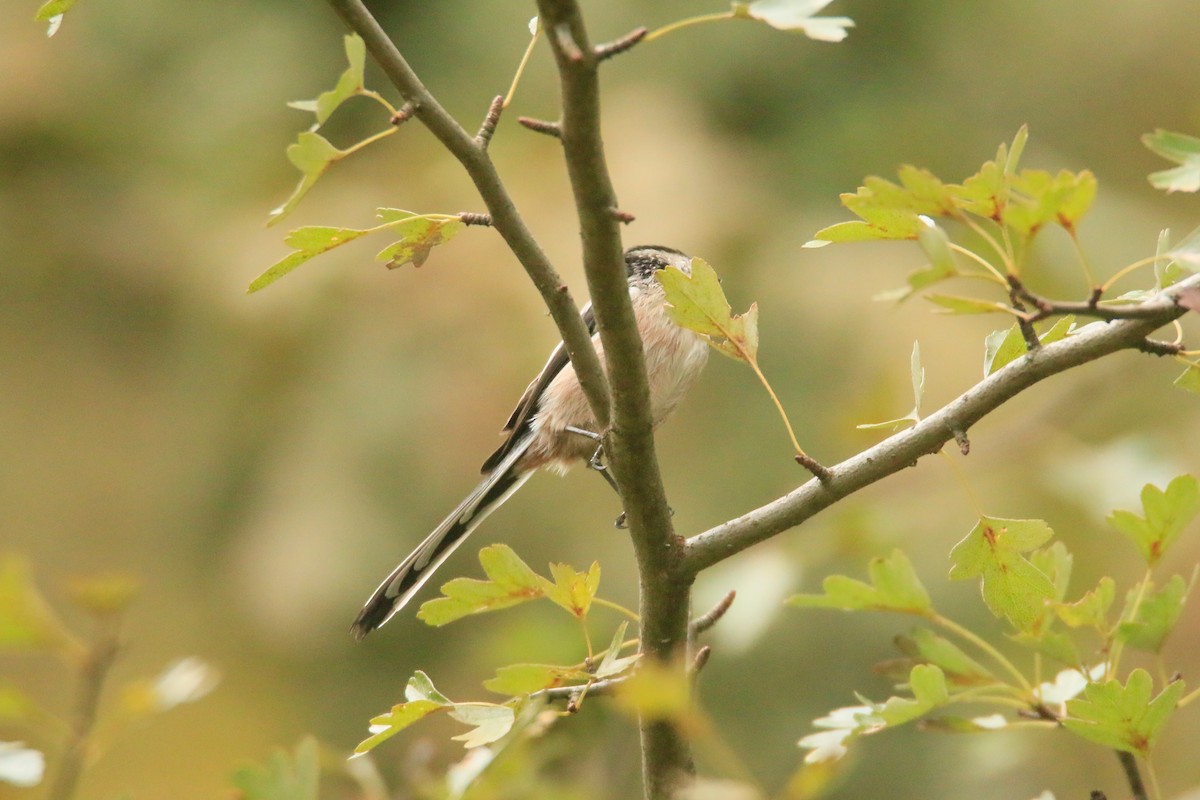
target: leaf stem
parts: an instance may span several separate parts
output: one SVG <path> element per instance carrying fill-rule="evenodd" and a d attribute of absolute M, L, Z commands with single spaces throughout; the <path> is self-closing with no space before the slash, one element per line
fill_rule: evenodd
<path fill-rule="evenodd" d="M 940 626 L 966 640 L 993 659 L 1000 666 L 1014 679 L 1026 695 L 1033 697 L 1033 687 L 1012 662 L 988 642 L 970 630 L 948 618 L 934 612 L 929 618 L 931 622 Z"/>
<path fill-rule="evenodd" d="M 400 128 L 392 126 L 369 137 L 343 150 L 337 160 L 344 158 L 380 140 L 397 132 Z"/>
<path fill-rule="evenodd" d="M 959 219 L 990 245 L 1001 259 L 1004 265 L 1006 270 L 1011 272 L 1016 271 L 1015 266 L 1007 250 L 1001 246 L 993 236 L 980 224 L 969 216 L 964 214 Z"/>
<path fill-rule="evenodd" d="M 782 419 L 793 447 L 798 455 L 808 456 L 798 442 L 784 407 L 759 367 L 756 357 L 744 353 L 747 357 L 747 361 L 763 385 L 777 408 Z"/>
<path fill-rule="evenodd" d="M 389 113 L 389 117 L 396 116 L 397 110 L 389 101 L 376 91 L 363 88 L 358 91 L 359 96 L 370 98 L 381 104 Z"/>
<path fill-rule="evenodd" d="M 1097 285 L 1094 272 L 1075 231 L 1072 227 L 1068 232 L 1086 282 L 1088 291 L 1094 289 Z"/>
<path fill-rule="evenodd" d="M 76 794 L 76 790 L 91 748 L 91 739 L 96 722 L 100 698 L 109 672 L 119 652 L 118 623 L 114 621 L 110 629 L 101 634 L 91 646 L 81 669 L 79 695 L 71 734 L 65 746 L 57 778 L 47 796 L 47 800 L 71 800 Z"/>
<path fill-rule="evenodd" d="M 1181 698 L 1177 705 L 1178 708 L 1182 708 L 1188 705 L 1194 701 L 1200 698 L 1200 688 L 1199 688 L 1189 693 Z"/>
<path fill-rule="evenodd" d="M 511 84 L 509 89 L 505 96 L 501 107 L 506 108 L 510 105 L 515 95 L 516 90 L 542 32 L 540 20 L 519 63 Z"/>
<path fill-rule="evenodd" d="M 1124 645 L 1123 641 L 1115 638 L 1115 633 L 1122 623 L 1135 620 L 1151 581 L 1152 569 L 1148 566 L 1137 588 L 1137 595 L 1127 612 L 1123 614 L 1114 627 L 1114 641 L 1110 651 L 1106 675 L 1113 675 L 1117 672 Z"/>
<path fill-rule="evenodd" d="M 998 283 L 1003 286 L 1007 286 L 1007 282 L 999 270 L 998 270 L 987 260 L 972 250 L 956 243 L 952 242 L 948 244 L 951 250 L 973 260 L 985 268 L 988 274 L 982 274 L 966 275 L 970 277 L 981 277 Z"/>
<path fill-rule="evenodd" d="M 648 42 L 679 30 L 695 25 L 737 18 L 737 12 L 729 11 L 691 17 L 668 24 L 649 33 L 644 37 L 643 41 Z"/>
<path fill-rule="evenodd" d="M 961 485 L 976 516 L 983 517 L 984 513 L 978 496 L 964 470 L 961 465 L 952 458 L 945 450 L 941 449 L 937 452 L 951 468 L 952 473 Z"/>
<path fill-rule="evenodd" d="M 1127 275 L 1138 269 L 1148 265 L 1153 264 L 1162 259 L 1161 254 L 1137 260 L 1119 270 L 1102 284 L 1100 286 L 1101 293 L 1107 292 L 1112 285 Z"/>
<path fill-rule="evenodd" d="M 636 623 L 640 623 L 640 616 L 635 612 L 619 604 L 600 597 L 593 597 L 592 602 L 595 605 L 599 605 L 610 609 L 624 615 Z"/>

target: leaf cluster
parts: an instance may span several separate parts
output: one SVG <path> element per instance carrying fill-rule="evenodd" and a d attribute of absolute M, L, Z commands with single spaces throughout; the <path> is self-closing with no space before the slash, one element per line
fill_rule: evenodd
<path fill-rule="evenodd" d="M 822 593 L 799 595 L 788 600 L 792 606 L 850 611 L 884 611 L 920 617 L 927 625 L 895 639 L 902 657 L 879 666 L 911 694 L 836 710 L 813 724 L 822 730 L 800 740 L 812 763 L 840 757 L 853 739 L 921 718 L 924 727 L 950 732 L 981 732 L 995 729 L 1058 724 L 1088 740 L 1145 758 L 1174 710 L 1191 699 L 1181 678 L 1164 679 L 1156 695 L 1150 673 L 1136 668 L 1120 681 L 1122 651 L 1139 650 L 1161 660 L 1163 647 L 1175 627 L 1195 580 L 1174 574 L 1158 589 L 1151 572 L 1182 532 L 1200 515 L 1200 483 L 1186 474 L 1171 481 L 1165 490 L 1148 484 L 1142 491 L 1142 513 L 1115 510 L 1108 518 L 1113 528 L 1133 544 L 1148 566 L 1145 576 L 1127 589 L 1122 609 L 1113 616 L 1118 584 L 1109 576 L 1075 599 L 1068 599 L 1073 558 L 1046 522 L 983 516 L 950 554 L 952 580 L 978 580 L 985 606 L 1009 627 L 1006 639 L 1033 653 L 1033 674 L 1029 676 L 983 634 L 971 630 L 940 613 L 902 551 L 870 561 L 867 582 L 839 575 L 826 577 Z M 1024 717 L 941 715 L 941 709 L 950 705 L 1024 710 Z M 1040 666 L 1044 657 L 1066 666 L 1053 682 L 1041 683 Z"/>

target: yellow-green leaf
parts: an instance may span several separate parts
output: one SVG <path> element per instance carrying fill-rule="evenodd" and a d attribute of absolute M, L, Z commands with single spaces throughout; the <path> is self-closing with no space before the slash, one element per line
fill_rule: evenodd
<path fill-rule="evenodd" d="M 1141 493 L 1143 517 L 1128 511 L 1118 510 L 1111 513 L 1107 519 L 1116 529 L 1127 536 L 1139 549 L 1149 566 L 1155 565 L 1188 524 L 1200 513 L 1200 484 L 1192 475 L 1182 475 L 1173 479 L 1164 492 L 1151 484 L 1145 485 Z"/>
<path fill-rule="evenodd" d="M 402 238 L 377 254 L 376 260 L 385 261 L 388 269 L 394 269 L 408 263 L 418 267 L 424 264 L 433 248 L 448 241 L 462 229 L 463 224 L 459 218 L 431 219 L 427 217 L 412 217 L 392 226 L 392 230 L 399 234 Z"/>
<path fill-rule="evenodd" d="M 744 315 L 734 315 L 721 287 L 720 281 L 712 267 L 702 259 L 692 259 L 690 275 L 672 266 L 655 272 L 655 277 L 663 288 L 668 304 L 667 310 L 672 320 L 681 326 L 707 337 L 709 344 L 723 353 L 737 359 L 750 362 L 756 357 L 758 345 L 757 307 L 754 303 Z"/>
<path fill-rule="evenodd" d="M 1056 598 L 1056 589 L 1051 579 L 1021 554 L 1044 545 L 1054 535 L 1049 526 L 1041 520 L 1016 520 L 982 517 L 975 527 L 951 552 L 952 567 L 949 575 L 951 579 L 981 578 L 984 601 L 992 612 L 1007 619 L 1022 632 L 1039 634 L 1049 606 Z"/>
<path fill-rule="evenodd" d="M 550 565 L 553 582 L 541 577 L 538 578 L 546 597 L 579 618 L 587 615 L 598 587 L 600 579 L 600 564 L 594 561 L 587 572 L 578 572 L 568 565 L 556 563 Z"/>
<path fill-rule="evenodd" d="M 309 226 L 292 230 L 284 241 L 295 251 L 274 264 L 252 281 L 248 289 L 248 293 L 256 292 L 273 283 L 307 261 L 315 257 L 372 232 L 372 229 L 357 229 L 320 226 Z"/>
<path fill-rule="evenodd" d="M 849 611 L 860 610 L 890 611 L 925 616 L 932 612 L 932 605 L 927 591 L 916 574 L 911 563 L 905 554 L 897 548 L 888 558 L 873 558 L 868 567 L 870 584 L 839 575 L 827 576 L 823 582 L 824 595 L 796 595 L 787 600 L 790 605 L 802 607 L 832 608 Z"/>
<path fill-rule="evenodd" d="M 286 153 L 289 160 L 302 174 L 302 178 L 294 191 L 284 204 L 271 211 L 268 220 L 268 226 L 276 224 L 292 212 L 297 205 L 331 164 L 347 155 L 347 151 L 340 150 L 319 134 L 309 131 L 299 133 L 296 142 L 288 146 Z"/>
<path fill-rule="evenodd" d="M 361 92 L 364 86 L 365 46 L 363 40 L 356 34 L 347 34 L 343 40 L 349 66 L 341 75 L 334 88 L 320 94 L 316 100 L 308 101 L 295 101 L 287 104 L 293 108 L 313 112 L 316 117 L 316 127 L 323 125 L 336 109 L 345 101 Z"/>
<path fill-rule="evenodd" d="M 1084 691 L 1084 697 L 1067 701 L 1066 707 L 1068 716 L 1061 721 L 1064 727 L 1082 737 L 1110 748 L 1136 754 L 1144 757 L 1148 755 L 1156 739 L 1184 693 L 1185 685 L 1181 680 L 1170 683 L 1152 700 L 1153 682 L 1149 673 L 1139 668 L 1132 672 L 1124 686 L 1114 679 L 1101 683 L 1089 683 Z"/>
<path fill-rule="evenodd" d="M 1152 134 L 1146 134 L 1141 138 L 1146 147 L 1158 155 L 1181 166 L 1153 173 L 1149 177 L 1150 183 L 1155 187 L 1169 192 L 1178 191 L 1195 192 L 1200 190 L 1200 138 L 1159 129 Z"/>
<path fill-rule="evenodd" d="M 429 625 L 440 626 L 469 615 L 502 609 L 544 596 L 543 580 L 506 545 L 496 544 L 483 548 L 478 555 L 488 581 L 456 577 L 441 587 L 444 596 L 428 601 L 421 606 L 417 616 Z"/>

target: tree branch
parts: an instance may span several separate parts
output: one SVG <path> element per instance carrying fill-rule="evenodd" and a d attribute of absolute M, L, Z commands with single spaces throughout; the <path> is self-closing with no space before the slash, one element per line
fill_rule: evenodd
<path fill-rule="evenodd" d="M 607 382 L 577 306 L 565 284 L 522 219 L 486 150 L 486 142 L 478 142 L 446 111 L 423 84 L 378 22 L 360 0 L 328 0 L 329 4 L 350 29 L 363 39 L 368 51 L 404 99 L 411 111 L 464 167 L 486 205 L 494 227 L 523 266 L 542 297 L 558 329 L 592 410 L 600 422 L 607 423 L 609 416 L 609 399 Z"/>
<path fill-rule="evenodd" d="M 973 424 L 1022 391 L 1051 376 L 1124 349 L 1138 349 L 1152 332 L 1184 314 L 1187 309 L 1179 305 L 1178 297 L 1200 286 L 1200 274 L 1182 281 L 1139 306 L 1137 317 L 1111 322 L 1047 346 L 1043 346 L 999 370 L 920 423 L 831 468 L 829 481 L 823 483 L 814 479 L 773 502 L 688 539 L 681 568 L 691 576 L 751 546 L 798 525 L 844 497 L 915 464 L 920 457 L 938 452 L 946 442 L 962 437 Z"/>
<path fill-rule="evenodd" d="M 611 430 L 606 438 L 606 452 L 621 493 L 640 572 L 641 650 L 650 657 L 666 662 L 687 647 L 691 575 L 681 575 L 676 568 L 681 542 L 674 533 L 654 445 L 649 392 L 641 340 L 630 302 L 618 220 L 612 211 L 619 207 L 609 175 L 602 144 L 597 52 L 591 47 L 577 0 L 538 0 L 539 17 L 548 32 L 560 77 L 562 97 L 561 138 L 580 223 L 584 265 L 606 363 L 613 401 Z M 644 791 L 648 798 L 671 798 L 693 771 L 690 750 L 682 734 L 668 721 L 641 720 Z"/>

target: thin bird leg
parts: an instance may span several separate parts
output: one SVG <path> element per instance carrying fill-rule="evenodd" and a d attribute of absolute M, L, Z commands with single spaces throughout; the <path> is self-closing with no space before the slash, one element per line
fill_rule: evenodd
<path fill-rule="evenodd" d="M 608 484 L 620 498 L 621 494 L 620 489 L 609 471 L 607 465 L 603 463 L 602 459 L 604 451 L 603 438 L 599 434 L 572 426 L 566 426 L 565 431 L 584 436 L 597 442 L 597 448 L 585 464 L 588 468 L 598 473 Z M 613 523 L 617 529 L 626 529 L 626 515 L 623 510 Z"/>

